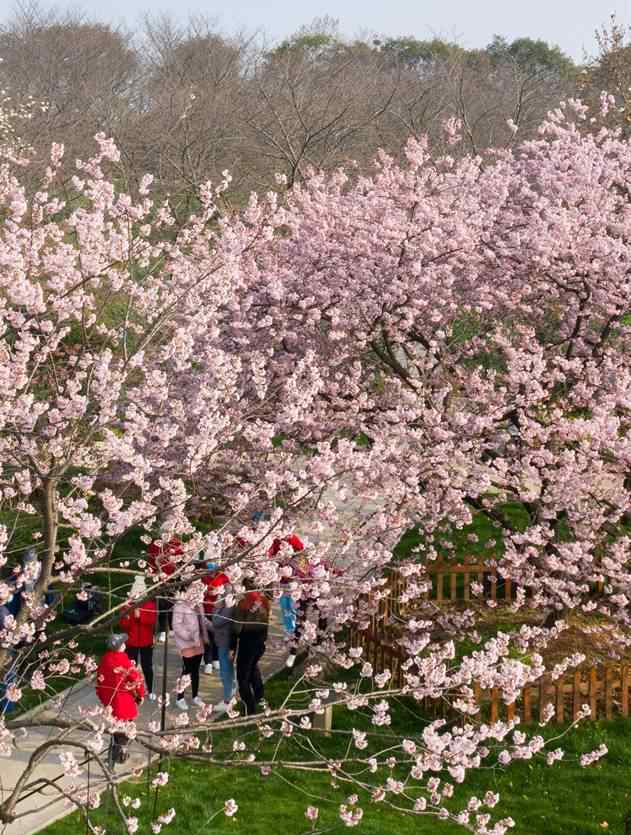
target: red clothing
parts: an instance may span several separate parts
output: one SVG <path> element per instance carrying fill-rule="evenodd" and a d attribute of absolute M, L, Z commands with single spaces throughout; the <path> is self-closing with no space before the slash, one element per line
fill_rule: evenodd
<path fill-rule="evenodd" d="M 289 544 L 292 548 L 295 554 L 304 550 L 304 545 L 300 539 L 296 534 L 292 534 L 282 539 L 275 539 L 268 551 L 268 556 L 273 557 L 279 554 L 283 543 Z M 309 575 L 309 562 L 307 558 L 303 556 L 302 558 L 294 558 L 289 560 L 288 564 L 292 566 L 294 578 L 306 579 Z M 283 578 L 280 582 L 287 583 L 287 578 Z"/>
<path fill-rule="evenodd" d="M 149 569 L 152 574 L 163 574 L 170 577 L 175 571 L 178 563 L 168 558 L 176 556 L 180 556 L 184 553 L 181 541 L 174 536 L 166 545 L 152 542 L 148 549 L 149 561 Z"/>
<path fill-rule="evenodd" d="M 137 717 L 138 713 L 137 701 L 141 700 L 145 695 L 144 681 L 140 672 L 124 652 L 108 650 L 102 658 L 97 669 L 96 688 L 97 697 L 105 707 L 111 706 L 113 715 L 116 719 L 124 721 L 132 721 Z"/>
<path fill-rule="evenodd" d="M 298 536 L 294 534 L 292 534 L 282 539 L 275 539 L 268 551 L 268 556 L 271 557 L 276 556 L 279 552 L 283 543 L 287 543 L 293 548 L 294 552 L 298 552 L 304 550 L 304 545 Z"/>
<path fill-rule="evenodd" d="M 254 612 L 258 610 L 262 607 L 266 612 L 269 612 L 270 603 L 268 598 L 260 592 L 256 591 L 248 591 L 239 604 L 239 608 L 249 612 Z"/>
<path fill-rule="evenodd" d="M 203 604 L 205 614 L 210 615 L 213 613 L 219 590 L 223 585 L 230 582 L 229 577 L 225 574 L 221 572 L 213 575 L 211 574 L 204 576 L 202 580 L 206 588 Z"/>
<path fill-rule="evenodd" d="M 128 636 L 127 645 L 134 648 L 147 647 L 153 645 L 154 641 L 154 632 L 157 619 L 157 606 L 155 600 L 149 600 L 142 603 L 140 607 L 135 607 L 124 610 L 120 620 L 120 627 L 122 631 L 126 632 Z M 138 609 L 140 613 L 140 617 L 136 617 L 135 613 Z"/>

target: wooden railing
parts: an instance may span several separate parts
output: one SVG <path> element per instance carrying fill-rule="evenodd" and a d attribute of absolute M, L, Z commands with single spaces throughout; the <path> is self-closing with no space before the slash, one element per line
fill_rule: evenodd
<path fill-rule="evenodd" d="M 516 599 L 517 585 L 509 579 L 502 577 L 497 569 L 479 561 L 475 562 L 473 557 L 465 557 L 463 563 L 428 562 L 426 569 L 425 581 L 431 582 L 431 590 L 422 595 L 421 599 L 434 601 L 439 604 L 459 603 L 468 604 L 476 600 L 508 604 Z M 394 614 L 404 614 L 411 607 L 400 604 L 409 581 L 395 568 L 389 574 L 384 588 L 385 594 L 379 606 L 380 613 L 387 620 Z M 472 594 L 471 585 L 475 582 L 481 586 L 481 593 L 477 595 Z M 601 582 L 592 584 L 595 592 L 602 593 L 604 584 Z M 530 596 L 527 590 L 526 599 Z"/>
<path fill-rule="evenodd" d="M 523 722 L 542 721 L 548 704 L 555 707 L 554 723 L 577 719 L 583 705 L 589 705 L 591 720 L 612 719 L 616 716 L 629 717 L 631 681 L 631 665 L 614 663 L 575 669 L 554 680 L 548 675 L 544 675 L 540 680 L 523 688 L 514 703 L 506 704 L 498 689 L 483 689 L 477 684 L 473 685 L 474 697 L 485 718 L 495 721 L 502 719 L 511 720 L 518 714 Z M 372 665 L 375 674 L 388 670 L 392 673 L 391 686 L 398 689 L 405 686 L 405 672 L 402 665 L 407 658 L 400 644 L 388 642 L 384 633 L 379 634 L 369 630 L 354 630 L 351 634 L 351 645 L 363 647 L 362 659 Z M 426 700 L 424 707 L 435 714 L 445 715 L 456 713 L 448 710 L 447 702 Z"/>
<path fill-rule="evenodd" d="M 410 581 L 395 568 L 387 576 L 385 585 L 380 588 L 379 593 L 370 595 L 366 598 L 369 608 L 372 612 L 370 628 L 376 632 L 396 618 L 404 617 L 412 611 L 419 602 L 430 600 L 438 604 L 469 604 L 475 599 L 471 591 L 471 582 L 478 582 L 482 588 L 482 592 L 476 599 L 494 601 L 498 603 L 510 603 L 515 597 L 515 585 L 499 575 L 496 569 L 470 559 L 461 564 L 429 563 L 421 582 L 431 582 L 431 589 L 409 602 L 403 602 Z M 378 603 L 374 603 L 378 596 Z"/>

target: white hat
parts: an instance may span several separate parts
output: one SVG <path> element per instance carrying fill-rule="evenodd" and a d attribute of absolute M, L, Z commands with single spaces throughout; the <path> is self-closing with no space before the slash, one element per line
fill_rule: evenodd
<path fill-rule="evenodd" d="M 147 592 L 147 588 L 145 579 L 144 575 L 135 575 L 133 583 L 130 593 L 132 597 L 137 598 L 146 596 Z"/>

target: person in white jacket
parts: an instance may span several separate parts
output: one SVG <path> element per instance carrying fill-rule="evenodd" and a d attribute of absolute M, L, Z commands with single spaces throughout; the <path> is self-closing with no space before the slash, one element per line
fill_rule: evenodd
<path fill-rule="evenodd" d="M 190 678 L 193 704 L 199 706 L 204 704 L 198 693 L 199 689 L 200 669 L 205 646 L 208 642 L 208 633 L 202 605 L 197 605 L 183 597 L 176 601 L 173 611 L 173 625 L 174 639 L 183 661 L 182 675 L 188 675 Z M 181 710 L 188 710 L 184 692 L 180 691 L 177 695 L 176 705 Z"/>

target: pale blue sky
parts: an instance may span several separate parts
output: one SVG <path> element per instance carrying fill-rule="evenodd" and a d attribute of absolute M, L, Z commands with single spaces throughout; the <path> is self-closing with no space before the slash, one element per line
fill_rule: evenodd
<path fill-rule="evenodd" d="M 594 30 L 614 12 L 623 23 L 631 24 L 631 0 L 379 0 L 230 0 L 103 0 L 73 0 L 68 5 L 62 1 L 51 5 L 47 0 L 42 0 L 42 5 L 70 6 L 86 10 L 92 16 L 117 22 L 125 21 L 132 25 L 144 11 L 166 11 L 177 17 L 186 17 L 188 12 L 202 12 L 219 19 L 224 28 L 230 30 L 241 28 L 251 31 L 262 28 L 275 37 L 287 35 L 316 16 L 329 15 L 338 19 L 343 33 L 353 35 L 366 32 L 390 35 L 402 34 L 425 38 L 435 35 L 457 39 L 463 46 L 485 46 L 496 32 L 511 39 L 520 36 L 545 39 L 557 44 L 576 59 L 583 58 L 583 50 L 594 52 Z M 13 4 L 12 0 L 0 0 L 0 17 L 7 15 Z"/>

